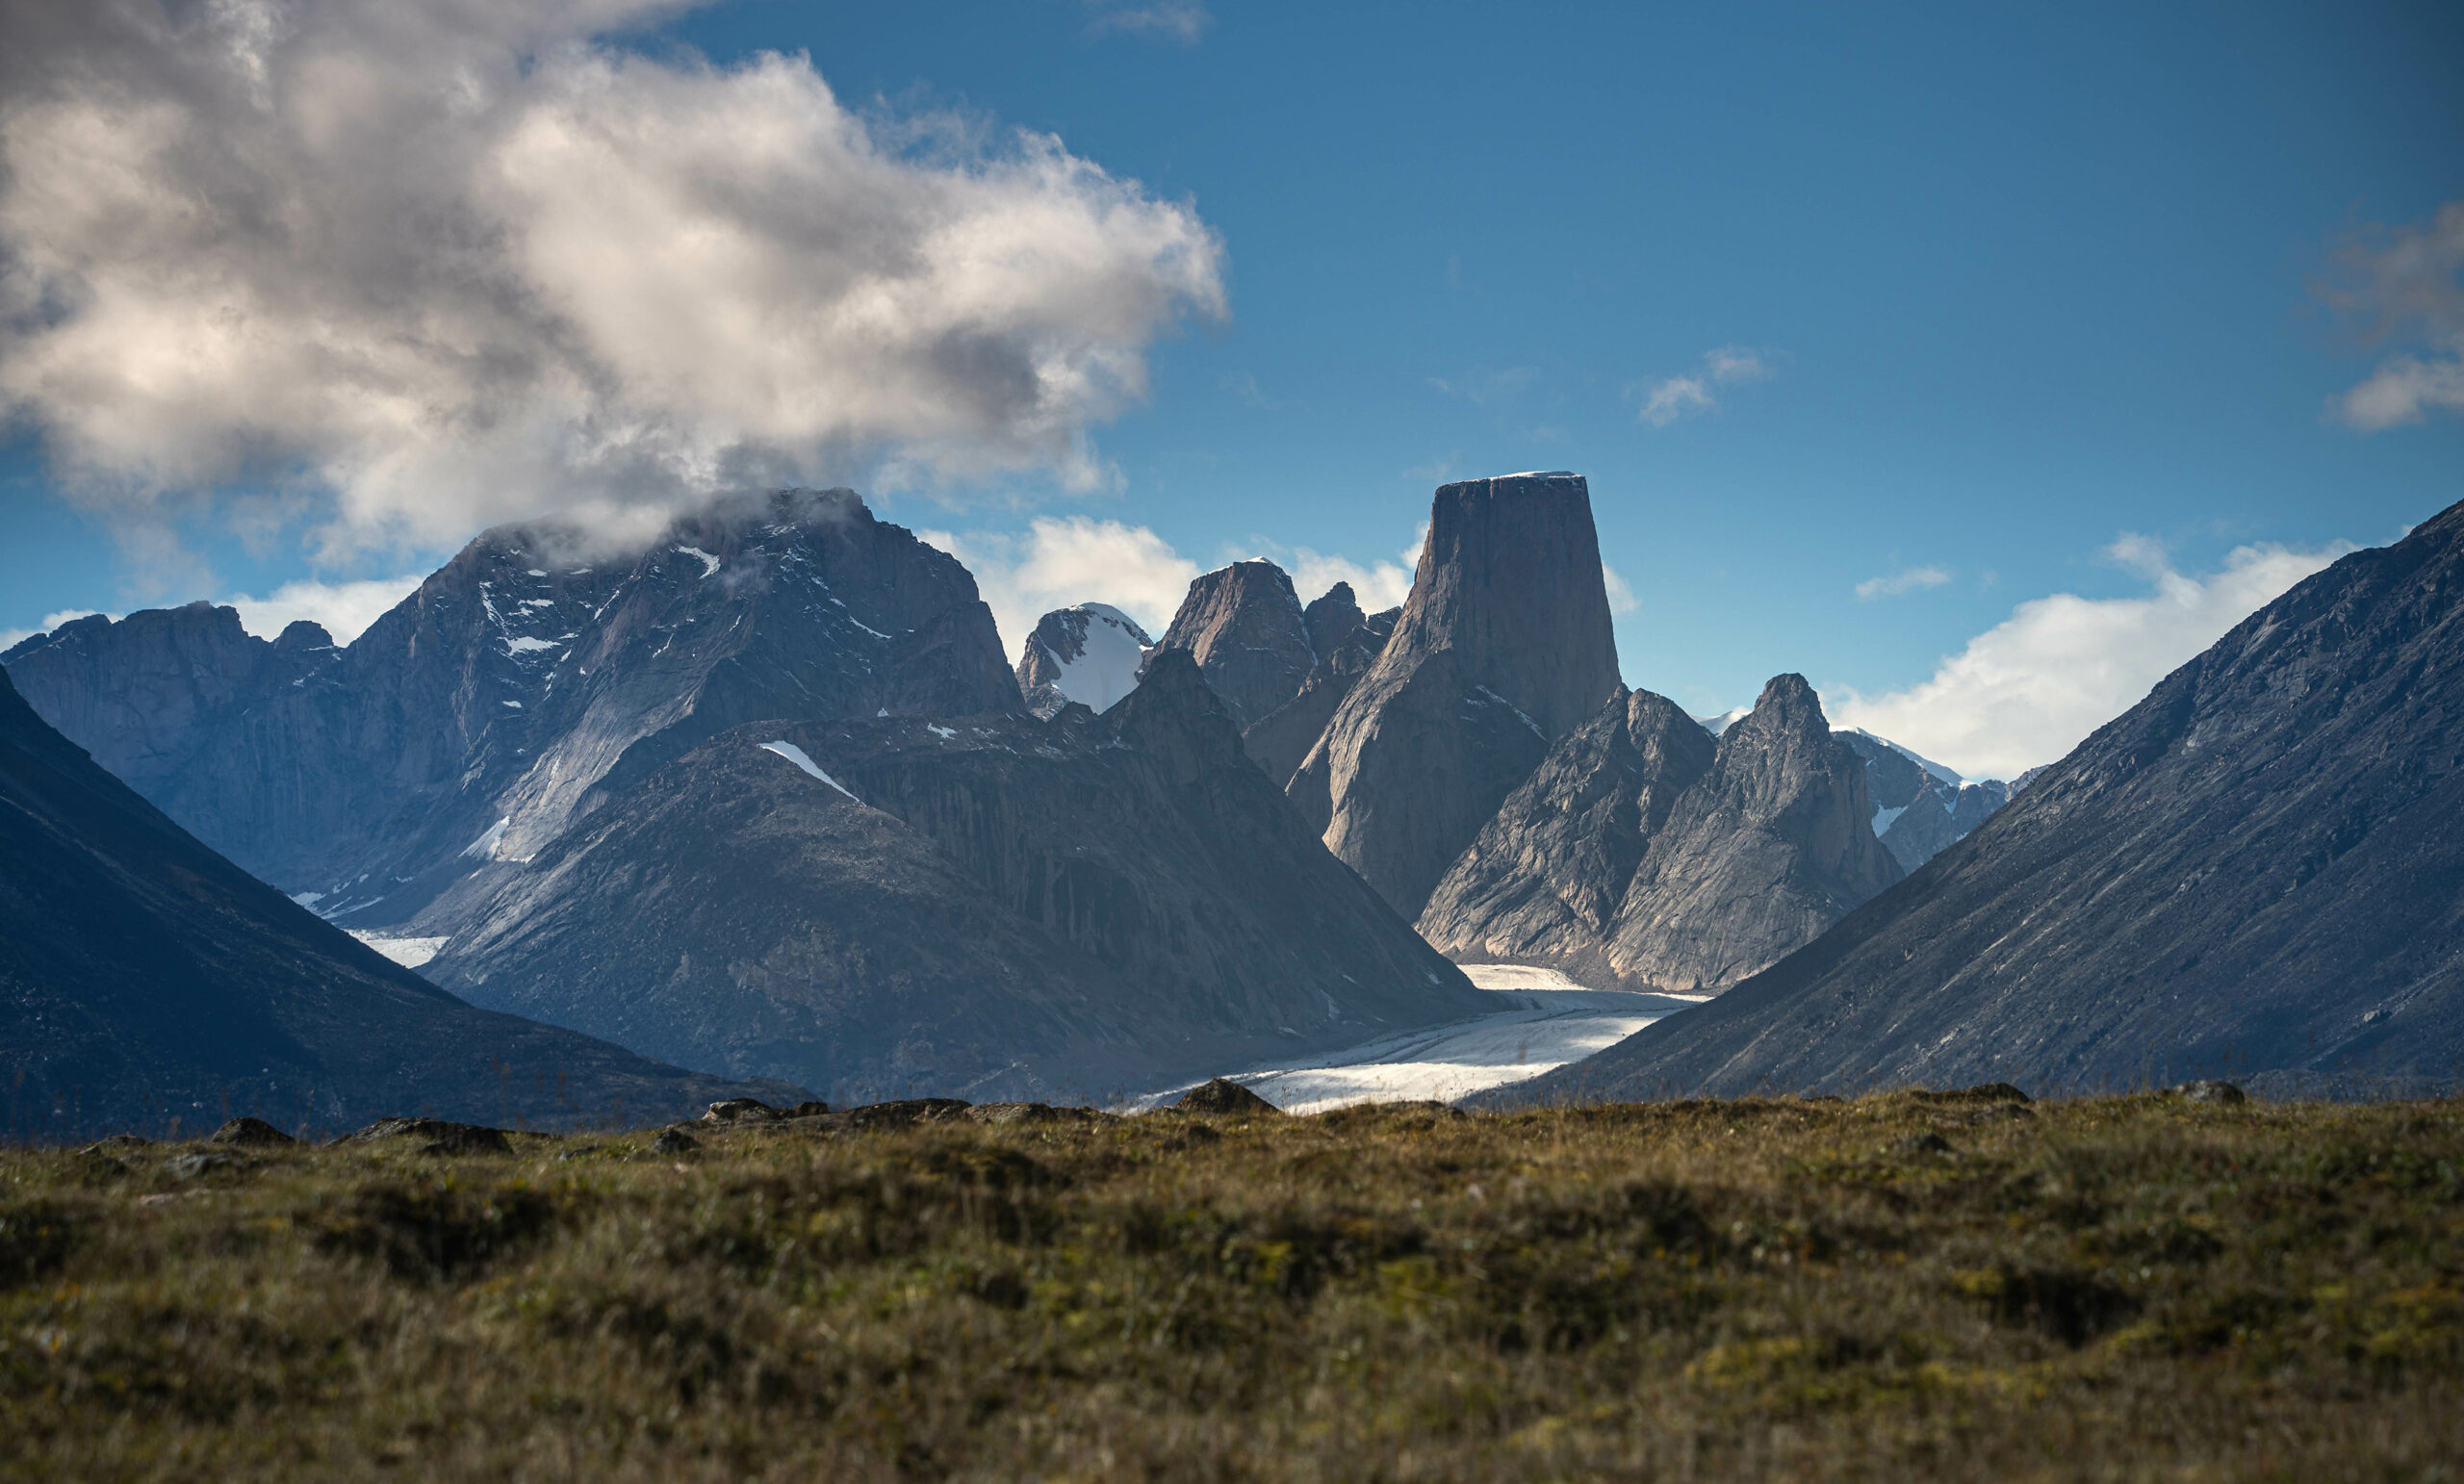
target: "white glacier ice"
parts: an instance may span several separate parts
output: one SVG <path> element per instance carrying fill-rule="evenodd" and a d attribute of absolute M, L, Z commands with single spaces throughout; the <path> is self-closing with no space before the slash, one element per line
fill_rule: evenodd
<path fill-rule="evenodd" d="M 1700 997 L 1587 989 L 1554 970 L 1512 965 L 1465 965 L 1466 976 L 1496 996 L 1497 1011 L 1459 1022 L 1384 1036 L 1333 1054 L 1283 1062 L 1230 1077 L 1289 1113 L 1309 1113 L 1363 1102 L 1411 1100 L 1450 1101 L 1536 1076 L 1605 1048 L 1672 1012 L 1686 1009 Z M 1168 1105 L 1186 1089 L 1176 1087 L 1140 1101 L 1142 1109 Z"/>
<path fill-rule="evenodd" d="M 694 547 L 679 545 L 674 550 L 680 553 L 692 555 L 700 560 L 704 565 L 702 576 L 706 578 L 717 572 L 722 564 L 719 557 Z"/>

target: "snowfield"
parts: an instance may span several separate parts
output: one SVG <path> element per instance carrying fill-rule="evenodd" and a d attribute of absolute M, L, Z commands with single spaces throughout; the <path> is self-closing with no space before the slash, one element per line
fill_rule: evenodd
<path fill-rule="evenodd" d="M 370 933 L 351 931 L 349 934 L 398 964 L 409 968 L 419 968 L 435 957 L 449 940 L 447 936 L 419 936 L 388 937 Z"/>
<path fill-rule="evenodd" d="M 1091 602 L 1079 605 L 1076 610 L 1087 615 L 1082 653 L 1072 660 L 1053 656 L 1061 674 L 1052 683 L 1063 696 L 1103 713 L 1136 687 L 1145 653 L 1151 643 L 1141 627 L 1123 612 L 1107 604 Z"/>
<path fill-rule="evenodd" d="M 1368 1101 L 1453 1100 L 1535 1076 L 1605 1048 L 1658 1019 L 1700 1002 L 1700 998 L 1584 988 L 1554 970 L 1506 965 L 1465 965 L 1466 976 L 1497 997 L 1498 1010 L 1470 1019 L 1379 1038 L 1336 1054 L 1232 1074 L 1230 1078 L 1289 1113 L 1310 1113 Z M 1179 1087 L 1137 1101 L 1139 1111 L 1168 1106 L 1188 1089 Z"/>

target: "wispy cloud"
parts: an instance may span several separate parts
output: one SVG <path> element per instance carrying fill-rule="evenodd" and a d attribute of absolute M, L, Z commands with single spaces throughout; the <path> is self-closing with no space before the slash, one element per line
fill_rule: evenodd
<path fill-rule="evenodd" d="M 2444 204 L 2427 223 L 2377 229 L 2352 240 L 2336 255 L 2337 277 L 2321 292 L 2373 342 L 2408 344 L 2411 349 L 2383 359 L 2365 380 L 2330 400 L 2330 415 L 2364 433 L 2421 422 L 2430 410 L 2464 414 L 2464 199 Z"/>
<path fill-rule="evenodd" d="M 1899 596 L 1912 591 L 1943 585 L 1952 580 L 1952 574 L 1939 566 L 1928 565 L 1905 569 L 1889 575 L 1867 579 L 1857 583 L 1854 590 L 1858 599 L 1869 601 L 1881 597 Z"/>
<path fill-rule="evenodd" d="M 1199 0 L 1164 0 L 1148 5 L 1121 5 L 1116 0 L 1087 0 L 1090 9 L 1097 12 L 1089 27 L 1095 35 L 1114 32 L 1148 37 L 1194 46 L 1213 24 L 1213 16 Z"/>
<path fill-rule="evenodd" d="M 2059 758 L 2095 729 L 2140 701 L 2162 678 L 2216 641 L 2246 616 L 2353 548 L 2343 541 L 2314 550 L 2264 545 L 2238 547 L 2227 555 L 2220 571 L 2201 576 L 2183 574 L 2159 541 L 2125 532 L 2101 553 L 2149 584 L 2145 595 L 2098 601 L 2061 593 L 2018 604 L 2009 619 L 1970 640 L 1960 653 L 1942 658 L 1932 678 L 1906 690 L 1867 696 L 1849 689 L 1824 695 L 1826 707 L 1837 725 L 1863 727 L 1974 777 L 2008 777 Z"/>
<path fill-rule="evenodd" d="M 1475 371 L 1449 378 L 1428 377 L 1428 384 L 1440 393 L 1479 405 L 1487 405 L 1508 399 L 1526 391 L 1538 379 L 1538 368 L 1524 366 L 1493 371 Z"/>
<path fill-rule="evenodd" d="M 1715 409 L 1720 404 L 1715 389 L 1766 380 L 1777 372 L 1765 353 L 1742 346 L 1728 345 L 1705 352 L 1700 371 L 1662 379 L 1642 389 L 1639 420 L 1663 428 L 1681 419 Z"/>

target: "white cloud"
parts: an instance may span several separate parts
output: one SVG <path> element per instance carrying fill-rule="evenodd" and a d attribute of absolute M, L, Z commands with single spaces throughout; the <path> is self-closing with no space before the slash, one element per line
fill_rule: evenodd
<path fill-rule="evenodd" d="M 1198 41 L 1213 23 L 1213 16 L 1199 0 L 1162 0 L 1158 3 L 1140 6 L 1121 6 L 1110 0 L 1086 0 L 1090 8 L 1098 12 L 1089 28 L 1095 33 L 1117 32 L 1153 37 L 1191 45 Z"/>
<path fill-rule="evenodd" d="M 311 6 L 262 0 L 18 0 L 0 18 L 0 407 L 39 426 L 59 474 L 126 525 L 163 528 L 202 491 L 270 483 L 289 490 L 288 519 L 314 522 L 321 551 L 451 545 L 480 525 L 552 511 L 644 527 L 673 504 L 726 487 L 861 478 L 883 470 L 928 481 L 1038 471 L 1082 486 L 1105 481 L 1087 431 L 1146 395 L 1146 347 L 1181 318 L 1225 313 L 1221 243 L 1187 204 L 1160 200 L 1036 134 L 1000 135 L 939 117 L 888 122 L 845 109 L 806 57 L 764 54 L 724 68 L 677 53 L 628 55 L 596 38 L 688 8 L 692 0 L 330 0 Z"/>
<path fill-rule="evenodd" d="M 1604 560 L 1603 573 L 1608 605 L 1613 615 L 1635 611 L 1640 605 L 1630 588 L 1618 573 Z"/>
<path fill-rule="evenodd" d="M 2353 548 L 2343 542 L 2313 551 L 2270 545 L 2238 547 L 2227 555 L 2222 571 L 2199 578 L 2177 572 L 2159 543 L 2125 533 L 2104 554 L 2143 576 L 2152 589 L 2145 596 L 2095 601 L 2063 593 L 2023 602 L 2000 625 L 1969 641 L 1963 652 L 1942 659 L 1932 678 L 1907 690 L 1868 697 L 1846 689 L 1823 697 L 1835 725 L 1862 727 L 1974 777 L 2005 778 L 2061 757 L 2095 729 L 2140 701 L 2165 676 L 2205 649 L 2254 610 Z"/>
<path fill-rule="evenodd" d="M 1338 582 L 1348 583 L 1360 607 L 1372 613 L 1401 605 L 1408 597 L 1421 553 L 1428 533 L 1428 522 L 1423 521 L 1396 560 L 1362 563 L 1341 555 L 1323 553 L 1307 547 L 1287 547 L 1269 541 L 1256 541 L 1232 559 L 1253 555 L 1277 562 L 1291 574 L 1296 594 L 1304 603 L 1324 595 Z"/>
<path fill-rule="evenodd" d="M 1674 376 L 1651 385 L 1644 391 L 1639 420 L 1663 428 L 1681 418 L 1712 410 L 1720 404 L 1712 388 L 1744 384 L 1767 379 L 1777 372 L 1762 353 L 1747 347 L 1732 345 L 1707 350 L 1703 357 L 1704 368 L 1701 373 Z"/>
<path fill-rule="evenodd" d="M 2350 243 L 2337 257 L 2343 283 L 2324 291 L 2330 302 L 2360 322 L 2374 340 L 2405 339 L 2427 350 L 2427 356 L 2400 352 L 2381 362 L 2365 380 L 2330 401 L 2330 413 L 2356 429 L 2370 433 L 2423 421 L 2427 411 L 2464 412 L 2464 200 L 2444 204 L 2426 225 L 2408 225 Z"/>
<path fill-rule="evenodd" d="M 918 538 L 958 557 L 973 574 L 1001 631 L 1006 652 L 1014 657 L 1043 613 L 1088 601 L 1103 601 L 1125 611 L 1154 635 L 1161 635 L 1200 569 L 1148 527 L 1080 516 L 1036 518 L 1026 534 L 920 530 Z"/>
<path fill-rule="evenodd" d="M 262 600 L 244 594 L 220 600 L 219 603 L 237 608 L 245 630 L 260 637 L 273 639 L 292 622 L 305 620 L 321 626 L 338 645 L 348 645 L 372 623 L 416 590 L 424 578 L 419 574 L 394 577 L 333 582 L 305 579 L 286 583 Z"/>
<path fill-rule="evenodd" d="M 1928 565 L 1909 569 L 1859 582 L 1854 590 L 1858 599 L 1869 601 L 1878 597 L 1898 596 L 1912 591 L 1942 585 L 1952 581 L 1952 574 L 1938 566 Z"/>

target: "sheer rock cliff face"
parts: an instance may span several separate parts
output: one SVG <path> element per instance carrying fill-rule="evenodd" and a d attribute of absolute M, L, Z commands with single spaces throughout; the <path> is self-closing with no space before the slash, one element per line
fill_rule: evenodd
<path fill-rule="evenodd" d="M 671 1117 L 725 1095 L 801 1096 L 800 1089 L 690 1074 L 581 1035 L 475 1009 L 391 962 L 209 850 L 38 717 L 0 672 L 0 1077 L 13 1086 L 18 1135 L 65 1139 L 114 1129 L 162 1135 L 173 1122 L 192 1135 L 239 1112 L 291 1127 L 348 1125 L 390 1114 L 430 1113 L 452 1118 L 543 1123 Z"/>
<path fill-rule="evenodd" d="M 1073 704 L 1047 720 L 1014 712 L 936 723 L 892 718 L 757 726 L 730 731 L 657 771 L 551 843 L 475 914 L 477 924 L 428 966 L 438 981 L 480 999 L 706 1064 L 792 1076 L 843 1096 L 909 1091 L 972 1096 L 1096 1096 L 1477 1013 L 1483 996 L 1322 848 L 1244 753 L 1237 729 L 1188 653 L 1162 651 L 1131 696 L 1101 717 Z"/>
<path fill-rule="evenodd" d="M 1442 485 L 1411 595 L 1376 662 L 1346 696 L 1288 785 L 1289 795 L 1337 857 L 1352 866 L 1399 910 L 1416 918 L 1441 878 L 1515 787 L 1529 776 L 1557 737 L 1589 720 L 1621 686 L 1587 484 L 1573 474 L 1526 474 Z"/>
<path fill-rule="evenodd" d="M 1240 561 L 1195 578 L 1167 631 L 1158 642 L 1158 650 L 1181 650 L 1193 653 L 1207 683 L 1222 701 L 1237 725 L 1245 728 L 1294 698 L 1318 662 L 1301 606 L 1287 574 L 1271 561 Z"/>
<path fill-rule="evenodd" d="M 75 624 L 12 650 L 6 662 L 36 708 L 245 869 L 315 900 L 326 916 L 359 929 L 410 925 L 475 872 L 522 858 L 598 801 L 722 729 L 762 716 L 944 715 L 1017 705 L 1018 691 L 971 578 L 954 559 L 874 519 L 852 491 L 798 492 L 724 501 L 676 523 L 643 552 L 591 556 L 580 532 L 545 524 L 486 532 L 348 647 L 336 652 L 295 630 L 270 647 L 245 637 L 230 610 L 190 609 Z M 123 736 L 115 717 L 151 718 Z"/>
<path fill-rule="evenodd" d="M 1798 676 L 1771 681 L 1754 710 L 1716 739 L 1666 699 L 1645 692 L 1622 693 L 1589 722 L 1559 740 L 1450 871 L 1419 922 L 1423 934 L 1458 960 L 1542 964 L 1595 985 L 1684 992 L 1716 991 L 1776 961 L 1900 877 L 1901 871 L 1872 833 L 1862 760 L 1830 733 L 1812 691 Z"/>
<path fill-rule="evenodd" d="M 1326 728 L 1343 700 L 1377 659 L 1401 615 L 1399 607 L 1364 615 L 1348 583 L 1339 582 L 1304 608 L 1302 617 L 1318 660 L 1296 693 L 1244 729 L 1244 741 L 1253 758 L 1279 788 L 1286 785 Z"/>
<path fill-rule="evenodd" d="M 1938 1086 L 1999 1080 L 2056 1090 L 2219 1072 L 2299 1091 L 2454 1079 L 2464 1049 L 2464 505 L 2454 505 L 2391 547 L 2350 554 L 2259 610 L 1907 880 L 1805 948 L 1713 1002 L 1529 1086 L 1527 1096 L 1627 1095 L 1668 1089 L 1814 1088 L 1920 1081 Z"/>
<path fill-rule="evenodd" d="M 1146 653 L 1155 645 L 1140 625 L 1120 610 L 1102 603 L 1087 603 L 1044 613 L 1024 644 L 1015 675 L 1028 710 L 1046 719 L 1074 701 L 1101 714 L 1134 688 Z"/>

